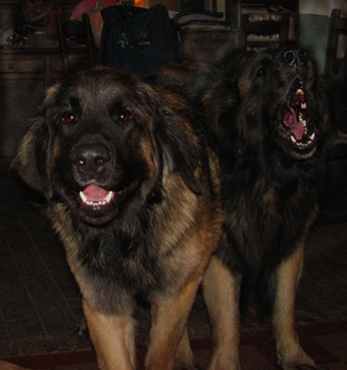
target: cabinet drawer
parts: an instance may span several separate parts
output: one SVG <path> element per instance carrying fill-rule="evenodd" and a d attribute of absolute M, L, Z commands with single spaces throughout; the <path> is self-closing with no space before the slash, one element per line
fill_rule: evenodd
<path fill-rule="evenodd" d="M 199 61 L 209 61 L 218 51 L 227 48 L 236 48 L 237 32 L 228 28 L 215 28 L 211 27 L 210 29 L 206 28 L 197 30 L 195 29 L 185 29 L 181 30 L 181 35 L 184 42 L 184 49 L 183 58 L 188 60 Z"/>
<path fill-rule="evenodd" d="M 0 59 L 0 73 L 36 73 L 45 71 L 45 59 L 24 59 L 20 60 L 16 59 Z"/>
<path fill-rule="evenodd" d="M 69 56 L 67 60 L 68 67 L 69 69 L 69 73 L 71 73 L 79 70 L 88 68 L 89 64 L 87 60 L 85 55 L 76 54 L 76 55 Z M 51 61 L 51 71 L 54 72 L 63 72 L 62 58 L 52 58 Z"/>

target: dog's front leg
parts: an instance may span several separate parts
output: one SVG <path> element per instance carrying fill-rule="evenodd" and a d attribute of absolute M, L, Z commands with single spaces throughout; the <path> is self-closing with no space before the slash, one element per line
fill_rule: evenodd
<path fill-rule="evenodd" d="M 200 277 L 184 285 L 176 294 L 171 296 L 159 295 L 152 301 L 152 325 L 150 335 L 150 342 L 145 362 L 146 366 L 146 370 L 171 370 L 175 367 L 175 358 L 182 356 L 178 360 L 184 367 L 190 370 L 194 368 L 194 364 L 190 363 L 193 359 L 191 354 L 190 347 L 184 348 L 184 344 L 188 345 L 188 341 L 186 327 L 189 314 L 196 295 L 197 290 L 201 282 Z M 176 353 L 180 340 L 179 351 L 176 357 Z"/>
<path fill-rule="evenodd" d="M 228 267 L 223 264 L 217 257 L 213 257 L 206 272 L 203 284 L 204 295 L 209 314 L 212 327 L 213 345 L 213 352 L 209 370 L 240 370 L 239 351 L 240 336 L 239 323 L 239 303 L 241 276 L 233 274 Z"/>
<path fill-rule="evenodd" d="M 275 285 L 276 293 L 273 316 L 273 326 L 274 336 L 276 341 L 277 355 L 281 367 L 285 370 L 295 370 L 311 368 L 316 369 L 315 363 L 304 351 L 301 347 L 295 328 L 295 301 L 297 288 L 302 274 L 304 249 L 304 243 L 300 241 L 294 253 L 281 263 L 277 271 L 275 278 L 276 286 Z"/>
<path fill-rule="evenodd" d="M 91 339 L 93 343 L 97 356 L 99 368 L 101 370 L 134 370 L 135 368 L 134 322 L 131 314 L 117 315 L 106 315 L 95 311 L 84 299 L 83 304 L 84 313 L 86 318 Z"/>

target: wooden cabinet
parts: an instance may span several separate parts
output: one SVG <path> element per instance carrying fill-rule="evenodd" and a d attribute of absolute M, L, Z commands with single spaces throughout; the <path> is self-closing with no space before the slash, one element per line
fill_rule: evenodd
<path fill-rule="evenodd" d="M 7 170 L 17 147 L 20 139 L 27 127 L 27 122 L 26 118 L 34 115 L 35 109 L 44 89 L 44 83 L 43 79 L 38 79 L 27 77 L 19 79 L 4 79 L 0 78 L 0 110 L 2 113 L 0 119 L 0 170 Z"/>
<path fill-rule="evenodd" d="M 41 48 L 11 49 L 7 47 L 0 49 L 0 163 L 0 171 L 6 171 L 9 167 L 18 147 L 21 138 L 28 128 L 29 123 L 29 119 L 33 117 L 44 95 L 46 88 L 63 77 L 62 65 L 62 61 L 57 41 L 52 43 L 49 48 Z M 18 2 L 13 0 L 8 0 L 8 4 L 0 4 L 0 22 L 2 29 L 10 29 L 14 24 Z M 69 55 L 68 64 L 71 71 L 88 67 L 88 64 L 85 47 L 82 45 L 71 48 Z M 68 5 L 72 6 L 72 0 Z"/>
<path fill-rule="evenodd" d="M 58 49 L 50 50 L 43 50 L 22 50 L 12 51 L 4 50 L 0 51 L 0 163 L 0 171 L 4 171 L 8 168 L 17 149 L 20 139 L 27 129 L 28 125 L 28 121 L 35 113 L 47 87 L 63 77 L 61 57 Z M 72 52 L 69 57 L 69 66 L 71 71 L 88 67 L 85 50 Z"/>
<path fill-rule="evenodd" d="M 236 45 L 237 35 L 237 31 L 232 29 L 227 23 L 221 22 L 208 22 L 204 23 L 200 22 L 192 23 L 181 28 L 180 32 L 184 43 L 184 51 L 183 58 L 187 60 L 199 62 L 210 61 L 212 57 L 216 55 L 221 49 L 228 47 L 232 47 Z"/>

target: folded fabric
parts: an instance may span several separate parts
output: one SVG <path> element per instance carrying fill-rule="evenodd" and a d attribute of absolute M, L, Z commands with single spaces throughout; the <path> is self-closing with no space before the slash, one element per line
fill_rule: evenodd
<path fill-rule="evenodd" d="M 71 16 L 71 20 L 75 20 L 75 19 L 79 18 L 85 14 L 88 14 L 92 12 L 101 8 L 106 8 L 110 6 L 119 5 L 120 5 L 119 1 L 115 0 L 81 0 L 75 7 L 72 12 Z"/>

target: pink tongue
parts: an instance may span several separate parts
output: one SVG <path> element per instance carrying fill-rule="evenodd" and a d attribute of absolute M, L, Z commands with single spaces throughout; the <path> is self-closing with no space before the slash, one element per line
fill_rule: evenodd
<path fill-rule="evenodd" d="M 110 192 L 106 190 L 101 187 L 94 184 L 92 184 L 88 186 L 83 190 L 83 193 L 89 202 L 90 201 L 101 201 L 106 199 L 109 193 Z"/>
<path fill-rule="evenodd" d="M 297 139 L 301 140 L 303 136 L 304 132 L 304 126 L 298 121 L 296 113 L 294 109 L 290 107 L 290 112 L 287 113 L 284 118 L 284 124 L 290 128 L 296 139 Z"/>

